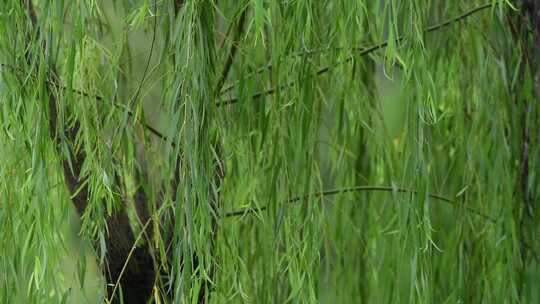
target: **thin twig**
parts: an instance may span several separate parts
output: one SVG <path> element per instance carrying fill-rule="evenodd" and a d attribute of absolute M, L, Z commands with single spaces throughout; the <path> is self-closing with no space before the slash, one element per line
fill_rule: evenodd
<path fill-rule="evenodd" d="M 158 12 L 157 5 L 157 0 L 154 0 L 154 17 L 153 32 L 151 44 L 149 54 L 143 74 L 140 82 L 137 88 L 136 94 L 134 96 L 128 104 L 128 107 L 130 107 L 132 102 L 135 102 L 138 98 L 140 94 L 141 89 L 146 79 L 150 63 L 153 53 L 156 39 L 157 25 L 157 16 Z"/>
<path fill-rule="evenodd" d="M 494 6 L 497 2 L 485 4 L 470 10 L 458 16 L 433 26 L 424 29 L 424 33 L 429 33 L 440 29 L 461 21 L 474 14 Z M 364 56 L 383 48 L 387 47 L 391 40 L 386 40 L 386 41 L 379 43 L 367 48 L 360 47 L 352 48 L 351 51 L 359 51 L 358 57 Z M 258 92 L 252 95 L 251 99 L 258 99 L 262 97 L 276 93 L 279 89 L 287 88 L 292 86 L 299 80 L 293 80 L 286 84 L 277 86 L 264 91 Z M 332 65 L 321 68 L 315 73 L 318 76 L 326 73 L 338 65 L 350 62 L 354 59 L 354 55 L 351 55 L 344 60 L 339 61 Z M 237 97 L 232 98 L 218 103 L 218 106 L 230 105 L 236 103 L 241 99 Z M 399 43 L 405 39 L 404 35 L 394 39 L 394 43 Z M 271 65 L 266 66 L 271 68 Z"/>
<path fill-rule="evenodd" d="M 46 84 L 54 86 L 56 89 L 60 89 L 64 91 L 68 91 L 69 90 L 75 94 L 89 98 L 92 98 L 99 102 L 103 102 L 107 99 L 102 96 L 89 93 L 88 92 L 76 89 L 71 89 L 57 82 L 46 79 Z M 148 129 L 149 132 L 153 134 L 157 137 L 166 142 L 168 141 L 168 138 L 155 128 L 145 122 L 141 122 L 144 128 Z M 119 108 L 123 108 L 131 118 L 135 118 L 135 114 L 124 105 L 116 102 L 111 102 L 113 105 Z M 4 63 L 0 63 L 0 66 L 10 69 L 17 71 L 18 69 L 20 73 L 24 72 L 20 69 Z M 177 145 L 173 142 L 170 143 L 173 148 Z M 36 78 L 36 75 L 30 73 L 30 76 Z"/>
<path fill-rule="evenodd" d="M 232 41 L 229 53 L 223 69 L 214 91 L 216 97 L 220 95 L 220 92 L 223 86 L 231 68 L 239 45 L 238 45 L 242 35 L 245 21 L 248 10 L 246 6 L 242 11 L 240 18 L 237 25 L 235 36 Z"/>
<path fill-rule="evenodd" d="M 356 187 L 341 188 L 317 192 L 312 193 L 300 196 L 294 197 L 284 202 L 284 204 L 291 204 L 314 197 L 322 197 L 331 196 L 351 192 L 374 191 L 388 192 L 405 193 L 418 194 L 418 190 L 397 187 L 383 186 L 354 186 Z M 228 212 L 222 215 L 222 218 L 226 218 L 247 215 L 264 211 L 269 208 L 268 205 L 256 208 L 244 208 L 234 211 Z M 427 196 L 434 199 L 456 206 L 457 206 L 456 201 L 446 197 L 434 194 L 429 194 L 428 192 Z M 469 207 L 463 206 L 467 211 L 472 213 L 492 222 L 496 222 L 497 221 L 493 218 Z"/>

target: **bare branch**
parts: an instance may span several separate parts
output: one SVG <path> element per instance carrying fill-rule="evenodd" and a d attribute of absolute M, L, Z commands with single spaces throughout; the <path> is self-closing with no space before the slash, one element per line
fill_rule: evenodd
<path fill-rule="evenodd" d="M 294 197 L 282 203 L 285 204 L 290 204 L 295 203 L 314 197 L 323 197 L 330 196 L 352 192 L 375 191 L 418 194 L 418 190 L 397 187 L 383 186 L 355 186 L 357 187 L 341 188 L 335 189 L 312 193 Z M 241 216 L 262 212 L 267 210 L 269 206 L 265 206 L 257 208 L 244 208 L 239 210 L 228 212 L 222 215 L 222 218 Z M 427 193 L 427 196 L 434 199 L 451 204 L 457 207 L 457 203 L 453 200 L 439 195 Z M 463 206 L 467 211 L 472 213 L 492 222 L 496 222 L 496 220 L 486 215 L 468 207 Z"/>

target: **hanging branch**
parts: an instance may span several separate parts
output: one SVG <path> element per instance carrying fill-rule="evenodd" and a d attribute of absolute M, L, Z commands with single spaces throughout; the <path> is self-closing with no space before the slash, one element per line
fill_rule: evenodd
<path fill-rule="evenodd" d="M 478 12 L 482 11 L 495 5 L 498 2 L 493 2 L 482 5 L 453 18 L 433 26 L 428 27 L 424 31 L 424 33 L 429 33 L 440 29 L 461 21 Z M 385 41 L 367 48 L 360 47 L 352 48 L 351 51 L 359 51 L 358 56 L 362 57 L 381 49 L 387 47 L 390 42 L 391 41 L 387 40 Z M 291 87 L 299 80 L 295 80 L 283 85 L 279 85 L 264 91 L 258 92 L 252 95 L 251 99 L 258 99 L 262 97 L 276 93 L 278 90 Z M 340 64 L 349 63 L 354 59 L 354 55 L 350 55 L 345 60 L 339 61 L 333 65 L 324 67 L 318 70 L 315 74 L 318 76 L 326 73 Z M 233 104 L 238 102 L 240 98 L 236 97 L 218 103 L 218 107 Z M 403 36 L 394 39 L 394 43 L 399 43 L 406 38 Z M 272 65 L 267 65 L 267 68 L 271 68 Z"/>
<path fill-rule="evenodd" d="M 426 28 L 423 32 L 429 33 L 440 29 L 463 20 L 468 17 L 478 12 L 482 11 L 495 5 L 497 2 L 482 5 L 456 17 L 439 24 Z M 223 70 L 216 87 L 216 95 L 221 95 L 232 89 L 232 85 L 224 90 L 217 94 L 223 86 L 231 67 L 238 48 L 238 44 L 233 42 L 230 52 Z M 359 51 L 358 56 L 364 56 L 383 48 L 389 44 L 389 40 L 366 48 L 360 47 L 352 48 L 353 51 Z M 279 89 L 291 87 L 297 82 L 292 81 L 284 85 L 277 86 L 273 88 L 253 94 L 251 98 L 256 99 L 273 94 Z M 319 69 L 315 74 L 318 76 L 326 73 L 336 66 L 342 64 L 351 62 L 354 58 L 352 55 L 344 60 L 337 62 L 336 64 Z M 157 137 L 164 141 L 168 141 L 168 138 L 159 131 L 145 122 L 141 124 Z M 87 92 L 75 89 L 70 89 L 75 93 L 83 96 L 93 98 L 97 101 L 103 101 L 106 99 L 99 95 L 94 95 Z M 238 102 L 240 98 L 236 97 L 216 103 L 218 107 L 233 104 Z M 245 9 L 238 24 L 236 42 L 240 34 L 240 30 L 245 22 L 246 9 Z M 308 55 L 317 52 L 323 52 L 332 50 L 330 49 L 323 49 L 321 50 L 300 52 L 295 56 L 302 55 Z M 135 117 L 134 113 L 123 105 L 117 103 L 113 103 L 115 106 L 125 108 L 126 113 L 133 118 Z M 63 90 L 68 90 L 68 88 L 57 83 L 47 80 L 48 83 Z M 259 70 L 259 73 L 273 66 L 270 64 Z M 398 43 L 405 39 L 404 37 L 399 37 L 394 40 Z M 0 64 L 5 67 L 14 68 L 4 64 Z M 175 142 L 171 142 L 172 147 L 176 146 Z M 181 7 L 182 1 L 177 1 L 174 3 L 179 3 Z M 27 2 L 25 0 L 20 1 Z M 31 12 L 29 15 L 32 16 Z"/>
<path fill-rule="evenodd" d="M 296 203 L 314 197 L 320 197 L 320 198 L 342 194 L 350 192 L 376 191 L 383 192 L 408 193 L 418 195 L 418 191 L 411 189 L 396 187 L 398 188 L 387 186 L 357 186 L 355 187 L 341 188 L 317 192 L 307 194 L 301 196 L 297 196 L 283 202 L 284 205 Z M 269 208 L 268 205 L 256 208 L 247 207 L 234 211 L 228 212 L 222 215 L 222 218 L 226 218 L 240 216 L 248 215 L 265 211 Z M 457 202 L 449 198 L 442 196 L 428 193 L 427 196 L 434 199 L 456 206 L 457 206 Z M 466 210 L 491 222 L 496 222 L 495 219 L 471 208 L 464 206 L 462 207 Z"/>
<path fill-rule="evenodd" d="M 228 55 L 225 64 L 214 91 L 216 97 L 220 95 L 220 92 L 223 86 L 231 68 L 234 61 L 235 56 L 237 52 L 240 40 L 244 30 L 245 19 L 246 19 L 248 9 L 246 7 L 242 10 L 240 18 L 237 24 L 235 35 L 231 44 L 231 47 Z"/>

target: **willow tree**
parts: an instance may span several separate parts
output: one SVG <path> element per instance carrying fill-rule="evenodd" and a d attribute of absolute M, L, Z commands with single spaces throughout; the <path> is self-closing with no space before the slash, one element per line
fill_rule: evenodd
<path fill-rule="evenodd" d="M 536 1 L 456 1 L 402 0 L 296 1 L 124 0 L 120 1 L 4 0 L 0 8 L 0 202 L 0 303 L 81 303 L 90 294 L 102 294 L 105 303 L 326 303 L 479 303 L 540 302 L 539 290 L 534 287 L 540 278 L 538 230 L 540 109 L 540 4 Z M 77 230 L 89 246 L 74 250 L 63 228 L 75 212 L 80 219 Z M 87 272 L 93 262 L 100 266 L 101 283 L 89 289 Z M 73 256 L 74 265 L 65 262 L 66 256 Z M 86 293 L 76 299 L 77 289 Z"/>

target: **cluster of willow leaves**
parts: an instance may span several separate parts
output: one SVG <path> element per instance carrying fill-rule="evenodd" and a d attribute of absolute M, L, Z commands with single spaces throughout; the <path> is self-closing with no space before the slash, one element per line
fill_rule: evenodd
<path fill-rule="evenodd" d="M 87 1 L 47 0 L 3 0 L 0 7 L 0 303 L 510 303 L 540 303 L 539 227 L 540 163 L 540 3 L 533 0 L 397 0 L 289 1 L 145 0 Z"/>

